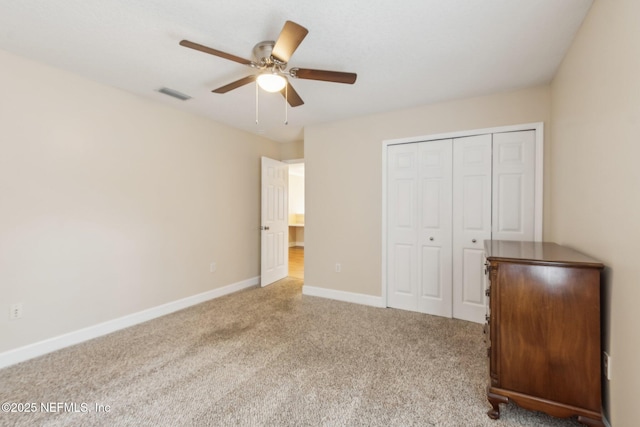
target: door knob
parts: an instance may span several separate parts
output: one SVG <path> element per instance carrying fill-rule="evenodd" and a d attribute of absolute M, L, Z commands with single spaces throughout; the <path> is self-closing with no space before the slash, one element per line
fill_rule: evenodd
<path fill-rule="evenodd" d="M 472 239 L 472 243 L 476 243 L 478 241 L 476 239 Z"/>
<path fill-rule="evenodd" d="M 269 230 L 269 226 L 261 226 L 260 229 L 263 230 Z"/>
<path fill-rule="evenodd" d="M 430 237 L 429 240 L 432 241 L 434 240 L 434 237 Z"/>

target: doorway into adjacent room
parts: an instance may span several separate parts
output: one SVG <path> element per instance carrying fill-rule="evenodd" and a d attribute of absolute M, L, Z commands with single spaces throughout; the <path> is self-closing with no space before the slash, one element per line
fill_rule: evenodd
<path fill-rule="evenodd" d="M 303 160 L 296 160 L 289 163 L 289 258 L 288 276 L 304 279 L 304 217 L 305 207 L 304 190 L 305 186 L 304 179 L 304 165 Z"/>

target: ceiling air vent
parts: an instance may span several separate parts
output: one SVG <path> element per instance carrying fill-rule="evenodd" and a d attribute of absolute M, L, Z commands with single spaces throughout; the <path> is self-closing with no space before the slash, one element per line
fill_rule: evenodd
<path fill-rule="evenodd" d="M 175 90 L 168 88 L 164 87 L 160 89 L 159 88 L 159 92 L 175 98 L 179 99 L 183 101 L 191 99 L 192 97 Z"/>

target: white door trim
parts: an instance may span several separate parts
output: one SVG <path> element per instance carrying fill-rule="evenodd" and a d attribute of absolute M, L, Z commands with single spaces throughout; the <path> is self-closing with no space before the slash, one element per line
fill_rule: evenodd
<path fill-rule="evenodd" d="M 543 231 L 543 184 L 544 136 L 544 122 L 538 122 L 532 123 L 452 132 L 386 140 L 382 140 L 382 214 L 382 264 L 381 268 L 382 280 L 382 288 L 381 293 L 383 306 L 388 307 L 387 284 L 387 211 L 387 166 L 387 147 L 391 145 L 422 142 L 432 140 L 457 138 L 467 136 L 528 130 L 535 130 L 536 138 L 535 191 L 535 229 L 534 233 L 535 241 L 542 241 Z"/>
<path fill-rule="evenodd" d="M 305 161 L 305 159 L 303 158 L 298 158 L 300 159 L 296 159 L 282 160 L 283 163 L 292 164 L 304 163 Z"/>

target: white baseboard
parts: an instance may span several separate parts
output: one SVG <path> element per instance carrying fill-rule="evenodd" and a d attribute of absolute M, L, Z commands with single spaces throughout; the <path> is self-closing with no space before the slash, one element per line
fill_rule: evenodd
<path fill-rule="evenodd" d="M 126 328 L 188 307 L 254 286 L 259 284 L 260 278 L 254 277 L 236 283 L 168 303 L 78 330 L 11 350 L 0 353 L 0 369 L 18 363 L 70 346 Z"/>
<path fill-rule="evenodd" d="M 302 291 L 303 295 L 315 296 L 347 302 L 354 303 L 376 307 L 385 307 L 385 306 L 381 297 L 330 289 L 311 286 L 303 285 Z"/>

